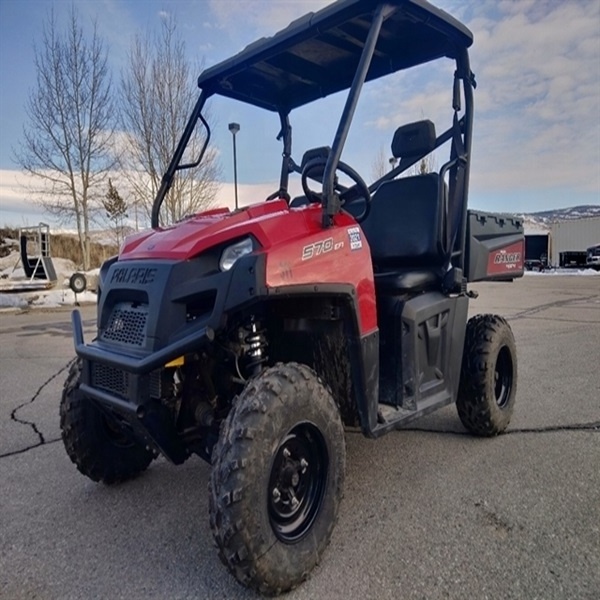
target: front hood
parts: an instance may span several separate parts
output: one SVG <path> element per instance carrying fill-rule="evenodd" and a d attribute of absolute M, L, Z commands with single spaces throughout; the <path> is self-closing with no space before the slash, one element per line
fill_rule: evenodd
<path fill-rule="evenodd" d="M 159 259 L 186 260 L 192 258 L 205 250 L 218 244 L 252 234 L 264 248 L 271 245 L 270 235 L 266 233 L 265 228 L 271 229 L 268 224 L 285 215 L 296 216 L 290 221 L 291 230 L 286 227 L 288 237 L 296 231 L 299 236 L 306 227 L 304 212 L 290 211 L 284 200 L 276 200 L 253 205 L 231 213 L 228 209 L 217 209 L 201 213 L 169 227 L 145 231 L 126 238 L 118 260 Z M 304 227 L 300 226 L 304 221 Z"/>

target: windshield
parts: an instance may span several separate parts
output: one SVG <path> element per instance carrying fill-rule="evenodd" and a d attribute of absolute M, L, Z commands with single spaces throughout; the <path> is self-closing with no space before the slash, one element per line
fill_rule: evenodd
<path fill-rule="evenodd" d="M 311 103 L 319 105 L 322 129 L 335 122 L 335 133 L 324 142 L 320 139 L 316 147 L 331 146 L 323 174 L 323 226 L 328 227 L 340 207 L 336 186 L 337 172 L 365 82 L 444 57 L 455 59 L 457 75 L 452 105 L 455 111 L 454 141 L 463 136 L 457 148 L 462 159 L 469 155 L 472 121 L 471 99 L 474 83 L 469 65 L 467 49 L 472 43 L 472 33 L 456 20 L 422 0 L 394 0 L 374 5 L 371 0 L 341 0 L 313 14 L 306 15 L 272 37 L 257 41 L 235 56 L 202 72 L 198 82 L 202 93 L 156 197 L 152 213 L 152 227 L 158 227 L 160 207 L 177 171 L 187 166 L 182 162 L 185 149 L 208 98 L 218 96 L 240 100 L 279 115 L 284 150 L 278 189 L 273 194 L 288 198 L 288 173 L 296 170 L 299 158 L 291 156 L 290 130 L 287 119 L 294 109 Z M 334 95 L 339 91 L 345 94 L 343 110 L 332 117 L 323 111 L 323 97 Z M 457 116 L 460 106 L 459 79 L 464 82 L 465 120 L 458 123 Z M 252 154 L 262 158 L 263 153 L 258 142 L 255 138 Z M 233 153 L 236 154 L 237 130 L 233 135 Z"/>
<path fill-rule="evenodd" d="M 204 160 L 218 159 L 221 183 L 212 206 L 234 208 L 281 197 L 289 201 L 305 195 L 300 176 L 304 156 L 315 149 L 331 147 L 348 94 L 343 91 L 316 102 L 297 108 L 285 120 L 275 113 L 222 96 L 214 96 L 204 105 L 188 142 L 184 147 L 179 165 L 175 170 L 175 177 L 182 175 L 182 171 L 197 165 L 199 149 L 207 138 L 202 118 L 210 125 L 210 148 Z M 438 134 L 448 130 L 452 122 L 452 88 L 454 61 L 446 60 L 430 65 L 423 65 L 392 77 L 365 84 L 341 157 L 342 161 L 352 167 L 370 187 L 394 170 L 396 175 L 438 171 L 449 158 L 449 149 L 440 148 L 414 165 L 400 166 L 397 157 L 392 156 L 392 139 L 397 128 L 408 123 L 427 119 L 433 122 Z M 432 93 L 433 101 L 414 102 L 413 96 L 423 85 L 424 80 Z M 343 187 L 353 186 L 353 181 L 336 169 L 336 181 Z M 321 193 L 321 178 L 311 182 L 311 190 Z"/>

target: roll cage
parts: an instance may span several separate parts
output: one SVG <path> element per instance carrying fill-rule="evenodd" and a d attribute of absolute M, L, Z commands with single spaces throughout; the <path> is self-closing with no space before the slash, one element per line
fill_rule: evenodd
<path fill-rule="evenodd" d="M 302 171 L 292 158 L 292 132 L 289 117 L 292 110 L 338 91 L 349 90 L 323 173 L 323 227 L 329 227 L 341 206 L 334 183 L 337 168 L 364 82 L 445 57 L 456 61 L 452 99 L 454 114 L 452 126 L 436 138 L 434 149 L 451 140 L 452 146 L 450 161 L 443 166 L 440 175 L 449 174 L 448 216 L 461 264 L 465 240 L 469 166 L 472 134 L 474 77 L 470 69 L 468 50 L 473 40 L 471 32 L 451 16 L 423 0 L 391 0 L 375 3 L 371 0 L 339 0 L 328 7 L 300 18 L 272 37 L 258 40 L 233 57 L 204 71 L 197 80 L 201 93 L 158 191 L 152 210 L 152 228 L 158 228 L 160 207 L 178 170 L 197 166 L 201 161 L 210 139 L 210 128 L 201 113 L 205 103 L 212 95 L 221 95 L 278 113 L 282 125 L 278 138 L 283 144 L 282 162 L 279 189 L 267 199 L 279 197 L 289 200 L 288 187 L 289 173 Z M 199 119 L 208 132 L 198 159 L 192 163 L 182 164 L 182 156 Z M 403 158 L 395 168 L 369 186 L 370 191 L 416 164 L 424 155 Z"/>

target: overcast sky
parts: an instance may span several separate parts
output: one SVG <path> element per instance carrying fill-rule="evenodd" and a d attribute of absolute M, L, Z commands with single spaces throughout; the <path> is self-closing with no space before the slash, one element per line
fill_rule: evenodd
<path fill-rule="evenodd" d="M 477 78 L 476 103 L 470 205 L 478 209 L 518 213 L 583 204 L 600 204 L 600 0 L 437 0 L 436 4 L 465 23 L 475 33 L 470 62 Z M 304 13 L 321 8 L 329 2 L 317 0 L 73 0 L 85 28 L 95 19 L 108 49 L 114 83 L 118 82 L 133 36 L 157 27 L 165 16 L 174 13 L 191 62 L 211 66 L 237 52 L 259 37 L 270 35 Z M 24 107 L 28 91 L 34 87 L 33 44 L 40 42 L 43 23 L 52 4 L 62 24 L 72 1 L 26 0 L 0 0 L 0 224 L 34 224 L 43 217 L 25 189 L 17 184 L 23 178 L 11 158 L 11 149 L 19 146 L 26 119 Z M 360 172 L 367 181 L 372 180 L 374 158 L 381 148 L 387 158 L 395 127 L 425 117 L 435 121 L 438 133 L 450 126 L 452 64 L 448 61 L 366 85 L 342 159 Z M 279 128 L 276 116 L 229 101 L 215 101 L 211 107 L 215 119 L 214 138 L 220 153 L 223 176 L 220 198 L 227 203 L 233 196 L 230 121 L 239 122 L 238 147 L 238 171 L 241 202 L 260 201 L 277 187 L 281 148 L 275 140 Z M 306 148 L 331 144 L 344 98 L 338 95 L 292 114 L 295 156 L 297 162 Z M 190 100 L 197 98 L 197 88 L 190 84 Z"/>

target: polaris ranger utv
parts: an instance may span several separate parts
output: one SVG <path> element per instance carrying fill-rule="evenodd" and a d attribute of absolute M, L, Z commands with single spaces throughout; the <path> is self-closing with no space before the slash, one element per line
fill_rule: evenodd
<path fill-rule="evenodd" d="M 515 345 L 509 324 L 497 315 L 478 315 L 467 322 L 470 281 L 513 279 L 523 274 L 523 225 L 512 217 L 467 211 L 475 80 L 469 64 L 470 30 L 424 0 L 340 0 L 314 14 L 308 14 L 270 38 L 257 41 L 232 58 L 204 71 L 197 82 L 202 91 L 153 204 L 152 229 L 128 238 L 118 255 L 100 269 L 96 339 L 86 344 L 78 310 L 72 316 L 77 360 L 66 381 L 60 409 L 62 436 L 69 456 L 83 474 L 108 484 L 136 477 L 159 453 L 177 465 L 194 453 L 212 464 L 209 488 L 210 523 L 221 559 L 238 581 L 268 595 L 290 590 L 307 577 L 329 542 L 342 494 L 345 463 L 344 427 L 359 427 L 366 436 L 377 437 L 454 401 L 463 425 L 475 435 L 493 436 L 505 430 L 513 413 L 517 376 Z M 233 211 L 219 209 L 197 214 L 171 226 L 161 226 L 160 209 L 178 170 L 199 164 L 203 154 L 185 165 L 184 152 L 196 127 L 209 128 L 201 112 L 212 95 L 221 95 L 276 113 L 283 147 L 279 189 L 264 201 Z M 363 83 L 437 59 L 454 61 L 455 71 L 447 99 L 454 119 L 439 136 L 430 120 L 404 124 L 391 137 L 396 166 L 370 185 L 341 158 Z M 341 90 L 349 90 L 332 145 L 306 149 L 299 163 L 292 157 L 291 113 L 298 107 Z M 407 170 L 444 145 L 447 158 L 439 172 L 407 176 Z M 304 195 L 291 200 L 288 188 L 291 175 L 300 174 Z M 353 181 L 342 186 L 340 172 Z"/>

